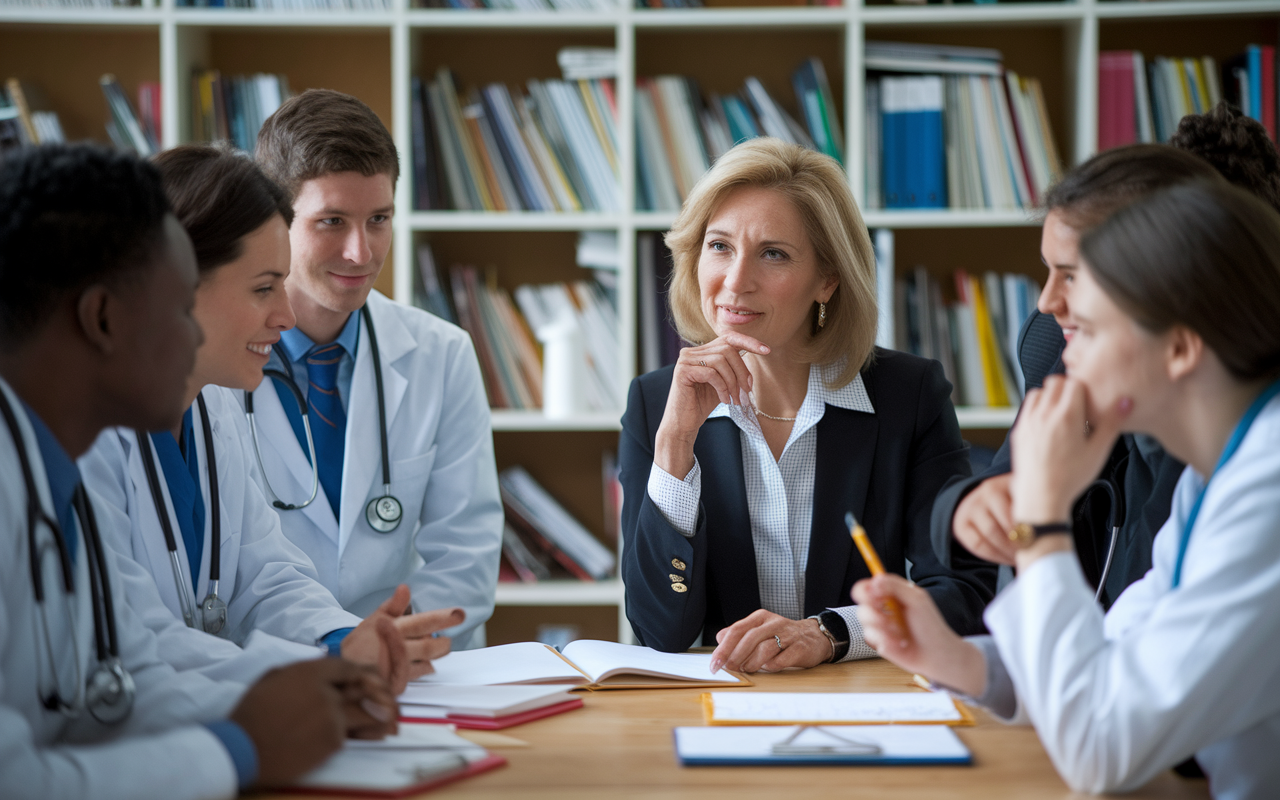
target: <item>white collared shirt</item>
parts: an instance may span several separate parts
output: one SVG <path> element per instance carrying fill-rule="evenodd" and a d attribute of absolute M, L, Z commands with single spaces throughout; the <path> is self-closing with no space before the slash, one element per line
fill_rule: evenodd
<path fill-rule="evenodd" d="M 838 375 L 843 363 L 825 366 L 811 365 L 806 397 L 798 412 L 780 459 L 775 460 L 752 408 L 720 403 L 707 418 L 728 417 L 739 427 L 743 461 L 743 469 L 761 602 L 764 609 L 796 621 L 804 616 L 805 575 L 811 534 L 816 463 L 817 427 L 828 405 L 868 413 L 875 413 L 861 376 L 837 390 L 828 389 L 825 381 Z M 653 464 L 647 487 L 651 499 L 670 524 L 685 537 L 695 536 L 701 489 L 701 471 L 697 460 L 682 481 Z M 851 643 L 843 661 L 877 656 L 864 642 L 854 605 L 831 608 L 847 622 Z"/>

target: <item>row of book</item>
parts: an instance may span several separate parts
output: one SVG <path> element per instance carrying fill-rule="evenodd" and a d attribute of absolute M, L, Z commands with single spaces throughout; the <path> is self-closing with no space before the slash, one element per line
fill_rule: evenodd
<path fill-rule="evenodd" d="M 1035 308 L 1041 287 L 1032 279 L 1022 274 L 986 272 L 980 277 L 958 269 L 951 277 L 949 294 L 944 293 L 942 283 L 923 266 L 916 266 L 909 276 L 896 276 L 893 265 L 893 232 L 879 229 L 874 233 L 877 259 L 880 324 L 879 345 L 939 361 L 953 387 L 953 403 L 958 406 L 995 407 L 1018 405 L 1026 389 L 1017 356 L 1017 339 L 1023 324 Z"/>
<path fill-rule="evenodd" d="M 448 289 L 438 273 L 433 250 L 426 241 L 417 248 L 421 286 L 418 305 L 468 331 L 475 345 L 490 407 L 500 409 L 538 409 L 543 405 L 543 364 L 539 336 L 562 324 L 575 327 L 582 346 L 575 374 L 583 380 L 579 389 L 586 411 L 614 411 L 622 407 L 619 330 L 616 296 L 596 280 L 522 285 L 509 292 L 472 265 L 451 265 L 448 270 Z"/>
<path fill-rule="evenodd" d="M 470 9 L 492 9 L 530 11 L 608 11 L 618 8 L 617 0 L 420 0 L 414 7 L 429 8 L 441 8 L 465 10 Z"/>
<path fill-rule="evenodd" d="M 602 579 L 614 574 L 617 557 L 576 519 L 521 466 L 512 466 L 499 473 L 499 484 L 505 513 L 500 580 L 530 582 L 562 578 L 574 578 L 590 581 Z M 603 467 L 605 480 L 606 526 L 614 524 L 611 519 L 622 501 L 611 455 L 606 454 Z"/>
<path fill-rule="evenodd" d="M 134 150 L 145 157 L 158 151 L 160 138 L 160 84 L 155 82 L 141 82 L 138 88 L 138 114 L 114 75 L 102 75 L 100 82 L 107 108 L 106 131 L 117 147 Z M 10 77 L 0 88 L 0 150 L 22 145 L 65 142 L 66 138 L 57 112 L 50 108 L 44 95 L 35 84 Z"/>
<path fill-rule="evenodd" d="M 392 0 L 178 0 L 176 4 L 180 7 L 220 8 L 238 8 L 272 10 L 306 11 L 341 10 L 368 10 L 373 11 L 390 10 Z"/>
<path fill-rule="evenodd" d="M 259 131 L 263 123 L 291 96 L 287 76 L 280 74 L 261 74 L 225 77 L 217 70 L 195 70 L 192 77 L 192 135 L 196 141 L 230 141 L 238 148 L 249 153 L 254 152 Z"/>
<path fill-rule="evenodd" d="M 1098 146 L 1100 150 L 1137 142 L 1162 142 L 1171 139 L 1183 115 L 1206 113 L 1223 100 L 1233 103 L 1245 114 L 1261 122 L 1273 140 L 1277 137 L 1277 85 L 1275 47 L 1270 45 L 1249 45 L 1245 52 L 1224 61 L 1220 67 L 1214 57 L 1184 58 L 1157 57 L 1148 61 L 1140 51 L 1104 51 L 1099 54 Z"/>
<path fill-rule="evenodd" d="M 792 87 L 802 124 L 770 94 L 758 77 L 748 77 L 739 93 L 730 95 L 708 94 L 703 96 L 695 80 L 680 75 L 638 79 L 635 98 L 637 149 L 637 208 L 651 210 L 678 210 L 693 185 L 718 157 L 740 141 L 760 136 L 771 136 L 816 150 L 843 161 L 843 138 L 837 109 L 822 61 L 814 57 L 801 64 L 792 74 Z"/>
<path fill-rule="evenodd" d="M 0 85 L 0 151 L 23 145 L 66 141 L 57 113 L 43 108 L 37 92 L 33 86 L 16 78 L 10 78 Z"/>
<path fill-rule="evenodd" d="M 461 92 L 451 71 L 443 67 L 433 81 L 412 80 L 412 122 L 415 207 L 422 210 L 527 211 L 620 211 L 619 168 L 616 103 L 613 79 L 529 80 L 527 93 L 499 82 Z"/>
<path fill-rule="evenodd" d="M 869 74 L 864 95 L 866 119 L 866 192 L 868 209 L 926 208 L 983 209 L 1032 207 L 1063 171 L 1040 82 L 1004 68 L 999 50 L 884 42 L 866 42 L 866 64 Z"/>

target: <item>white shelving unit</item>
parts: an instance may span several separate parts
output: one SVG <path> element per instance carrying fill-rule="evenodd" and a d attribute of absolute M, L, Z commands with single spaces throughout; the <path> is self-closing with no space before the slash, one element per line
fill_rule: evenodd
<path fill-rule="evenodd" d="M 637 70 L 637 39 L 668 33 L 807 33 L 840 40 L 843 63 L 825 65 L 842 81 L 846 154 L 863 153 L 863 41 L 907 34 L 925 40 L 933 34 L 954 39 L 959 29 L 1025 31 L 1053 29 L 1061 33 L 1066 119 L 1053 117 L 1054 134 L 1065 157 L 1076 163 L 1094 153 L 1097 127 L 1097 61 L 1102 25 L 1115 24 L 1280 19 L 1280 0 L 1100 0 L 940 6 L 865 5 L 855 0 L 842 7 L 709 8 L 684 10 L 618 9 L 608 12 L 560 12 L 464 11 L 409 8 L 409 0 L 394 0 L 392 9 L 378 12 L 298 12 L 180 8 L 171 0 L 145 0 L 140 8 L 58 10 L 4 6 L 0 0 L 0 36 L 26 31 L 154 31 L 160 42 L 157 74 L 162 82 L 164 146 L 188 140 L 191 69 L 209 66 L 211 36 L 227 32 L 347 34 L 386 34 L 391 63 L 368 67 L 390 74 L 392 132 L 402 155 L 402 178 L 398 186 L 393 257 L 395 297 L 410 298 L 414 284 L 416 236 L 457 232 L 503 233 L 606 230 L 617 231 L 621 248 L 619 303 L 622 374 L 627 382 L 636 371 L 636 232 L 666 230 L 675 215 L 635 210 L 633 89 Z M 619 53 L 618 89 L 621 183 L 625 210 L 619 214 L 473 213 L 412 211 L 410 77 L 430 67 L 424 43 L 454 34 L 553 37 L 567 46 L 580 37 L 611 38 Z M 618 606 L 620 636 L 631 636 L 622 608 L 623 588 L 619 579 L 596 583 L 500 584 L 499 605 L 567 605 Z M 871 210 L 865 214 L 868 226 L 907 230 L 1025 228 L 1039 223 L 1024 211 L 912 212 Z M 620 410 L 563 420 L 547 419 L 537 412 L 494 411 L 493 426 L 497 432 L 618 431 Z M 1016 409 L 960 408 L 958 414 L 962 428 L 1003 428 L 1011 425 Z M 863 159 L 851 155 L 846 166 L 855 195 L 863 201 Z M 497 47 L 487 57 L 500 60 L 507 56 Z M 708 62 L 719 55 L 708 49 Z"/>

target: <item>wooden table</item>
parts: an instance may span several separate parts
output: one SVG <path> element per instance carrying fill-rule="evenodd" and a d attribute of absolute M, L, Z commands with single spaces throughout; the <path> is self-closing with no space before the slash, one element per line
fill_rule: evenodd
<path fill-rule="evenodd" d="M 974 755 L 973 767 L 680 767 L 674 754 L 672 728 L 704 724 L 698 689 L 604 691 L 586 695 L 584 708 L 500 732 L 531 744 L 526 748 L 493 748 L 509 760 L 509 765 L 438 790 L 430 797 L 485 798 L 699 798 L 794 800 L 825 800 L 832 797 L 989 798 L 1076 798 L 1058 777 L 1032 728 L 1005 726 L 977 709 L 978 725 L 955 729 Z M 754 676 L 755 689 L 774 692 L 867 691 L 908 691 L 917 689 L 907 674 L 885 661 L 879 659 L 816 667 L 808 671 Z M 1169 771 L 1128 797 L 1208 798 L 1206 782 L 1183 780 Z"/>

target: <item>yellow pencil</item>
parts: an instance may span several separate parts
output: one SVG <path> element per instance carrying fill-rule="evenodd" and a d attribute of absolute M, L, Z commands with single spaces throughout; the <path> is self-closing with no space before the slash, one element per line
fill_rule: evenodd
<path fill-rule="evenodd" d="M 845 517 L 845 522 L 849 529 L 852 538 L 873 576 L 884 574 L 885 570 L 875 550 L 862 526 L 858 523 L 850 511 Z M 906 625 L 901 606 L 894 598 L 888 598 L 885 602 L 885 610 L 892 617 L 903 637 L 909 640 L 910 633 Z"/>

